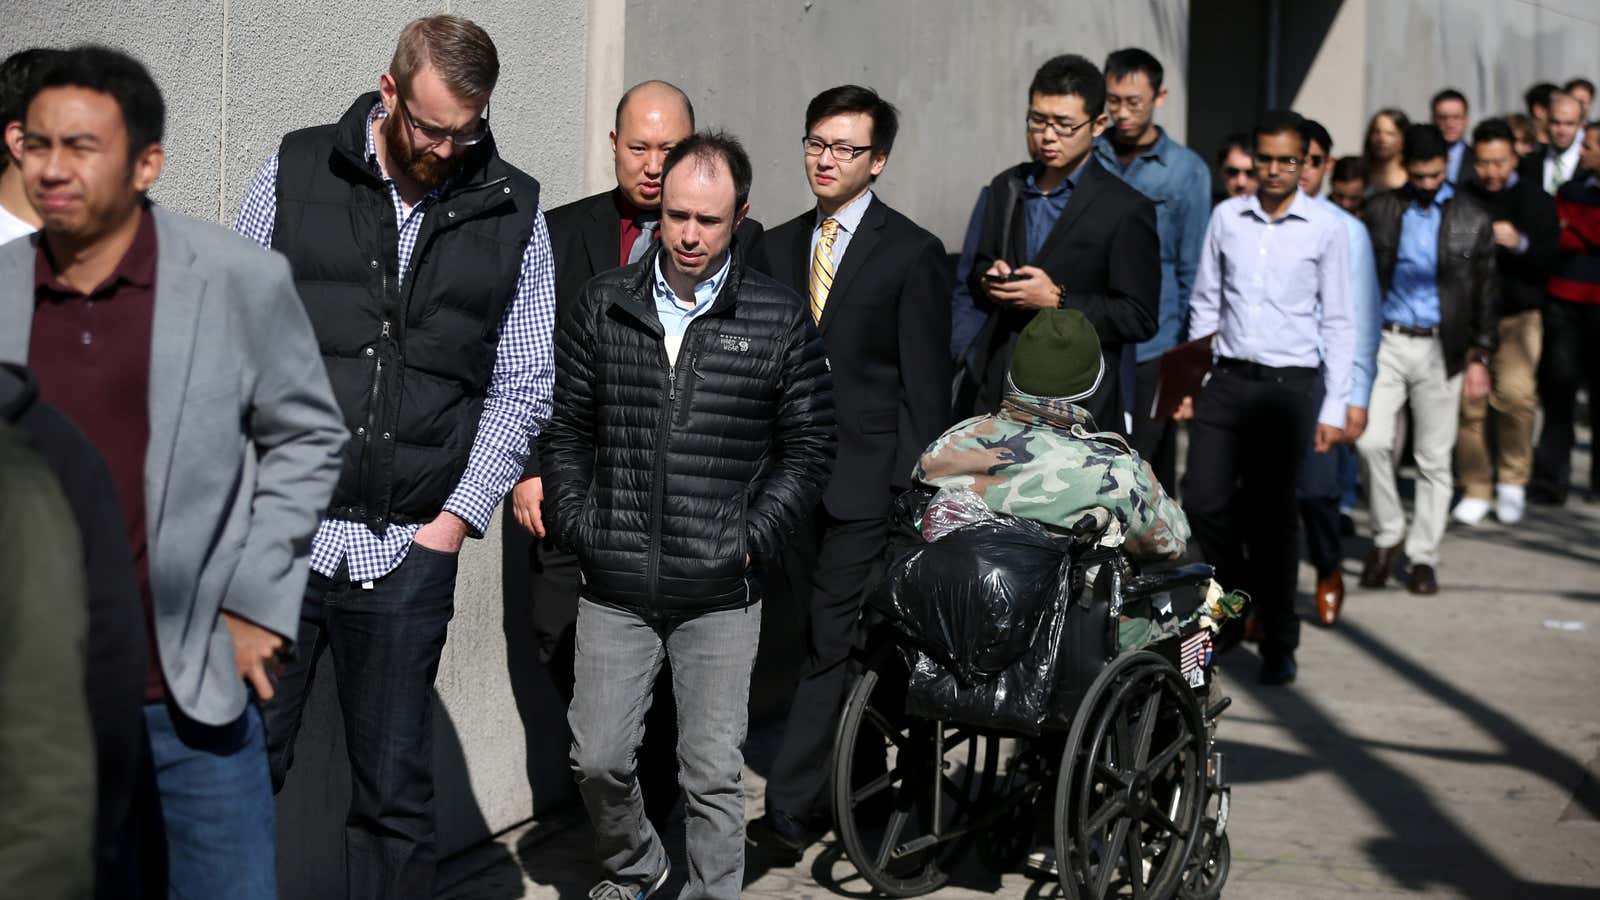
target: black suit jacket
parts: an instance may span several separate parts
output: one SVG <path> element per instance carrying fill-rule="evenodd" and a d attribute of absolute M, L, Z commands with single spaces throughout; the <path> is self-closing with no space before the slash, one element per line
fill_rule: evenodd
<path fill-rule="evenodd" d="M 887 516 L 894 490 L 909 488 L 911 471 L 920 455 L 949 423 L 952 364 L 949 353 L 951 322 L 949 300 L 954 286 L 941 241 L 873 196 L 839 263 L 818 328 L 831 366 L 838 443 L 834 471 L 822 499 L 828 514 L 840 519 L 866 519 Z M 762 243 L 768 274 L 807 298 L 812 234 L 817 221 L 815 208 L 766 233 Z"/>
<path fill-rule="evenodd" d="M 1119 387 L 1123 348 L 1154 336 L 1159 325 L 1160 249 L 1154 206 L 1143 194 L 1107 171 L 1091 156 L 1079 176 L 1066 207 L 1034 259 L 1025 259 L 1026 234 L 1022 192 L 1031 162 L 1004 171 L 991 182 L 989 203 L 968 284 L 976 304 L 991 316 L 979 338 L 978 358 L 962 398 L 963 413 L 989 413 L 999 408 L 1017 335 L 1035 313 L 992 307 L 981 277 L 997 259 L 1004 259 L 1014 268 L 1028 263 L 1044 270 L 1064 289 L 1062 307 L 1081 311 L 1097 331 L 1107 367 L 1099 389 L 1084 405 L 1101 429 L 1125 432 L 1124 403 Z"/>

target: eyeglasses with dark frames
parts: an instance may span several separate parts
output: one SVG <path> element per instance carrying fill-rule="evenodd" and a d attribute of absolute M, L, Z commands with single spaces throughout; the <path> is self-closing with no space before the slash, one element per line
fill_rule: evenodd
<path fill-rule="evenodd" d="M 457 147 L 469 147 L 482 142 L 489 135 L 489 107 L 486 102 L 483 114 L 477 123 L 467 129 L 456 131 L 419 123 L 410 111 L 403 94 L 397 91 L 396 95 L 397 105 L 411 128 L 433 147 L 446 141 Z"/>
<path fill-rule="evenodd" d="M 827 143 L 813 137 L 807 136 L 802 138 L 802 146 L 807 157 L 820 157 L 824 151 L 829 152 L 837 162 L 850 162 L 873 149 L 872 145 L 852 145 L 841 142 Z"/>
<path fill-rule="evenodd" d="M 1254 157 L 1255 166 L 1259 170 L 1268 170 L 1275 164 L 1287 172 L 1293 172 L 1299 169 L 1303 161 L 1300 157 L 1290 156 L 1273 156 L 1256 153 Z"/>
<path fill-rule="evenodd" d="M 1043 133 L 1047 128 L 1054 130 L 1057 135 L 1063 138 L 1071 138 L 1084 128 L 1092 123 L 1094 119 L 1088 119 L 1075 124 L 1063 121 L 1030 109 L 1026 116 L 1028 130 L 1033 133 Z"/>

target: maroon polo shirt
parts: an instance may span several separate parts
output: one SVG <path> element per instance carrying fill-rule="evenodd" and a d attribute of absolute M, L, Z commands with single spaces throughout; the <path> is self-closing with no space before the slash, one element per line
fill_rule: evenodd
<path fill-rule="evenodd" d="M 147 207 L 142 213 L 136 237 L 111 276 L 86 295 L 62 283 L 44 239 L 40 239 L 35 268 L 35 307 L 28 356 L 29 364 L 38 377 L 42 399 L 56 407 L 84 432 L 107 462 L 117 488 L 145 612 L 148 661 L 145 701 L 158 703 L 166 696 L 154 633 L 145 507 L 144 466 L 149 435 L 148 402 L 158 241 L 153 217 Z"/>

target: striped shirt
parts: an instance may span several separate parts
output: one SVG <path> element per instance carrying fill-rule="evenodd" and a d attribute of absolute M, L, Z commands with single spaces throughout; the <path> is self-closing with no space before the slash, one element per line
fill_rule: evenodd
<path fill-rule="evenodd" d="M 537 210 L 534 230 L 525 250 L 515 293 L 502 318 L 492 375 L 465 471 L 443 508 L 464 520 L 474 536 L 481 536 L 488 526 L 494 509 L 520 476 L 528 456 L 529 441 L 549 418 L 554 369 L 551 343 L 555 310 L 553 260 L 543 210 Z M 420 524 L 392 524 L 379 536 L 360 522 L 324 519 L 313 537 L 311 564 L 314 570 L 331 578 L 346 559 L 350 581 L 365 582 L 385 576 L 401 564 Z M 276 220 L 278 156 L 275 152 L 259 169 L 236 219 L 234 231 L 270 249 Z M 404 278 L 425 216 L 443 193 L 437 188 L 408 210 L 393 180 L 385 174 L 383 178 L 394 207 L 398 232 L 398 270 Z M 382 175 L 370 126 L 387 115 L 380 101 L 369 115 L 365 152 L 369 166 Z"/>

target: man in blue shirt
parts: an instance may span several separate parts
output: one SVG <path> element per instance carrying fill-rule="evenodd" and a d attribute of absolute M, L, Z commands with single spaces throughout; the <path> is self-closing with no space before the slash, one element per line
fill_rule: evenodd
<path fill-rule="evenodd" d="M 1170 418 L 1150 419 L 1161 356 L 1184 338 L 1190 296 L 1211 208 L 1209 172 L 1201 156 L 1170 138 L 1153 120 L 1155 111 L 1164 105 L 1167 95 L 1162 64 L 1144 49 L 1128 48 L 1112 52 L 1105 61 L 1106 107 L 1112 125 L 1095 140 L 1094 155 L 1100 164 L 1148 197 L 1155 205 L 1160 246 L 1161 281 L 1157 335 L 1137 345 L 1134 354 L 1123 356 L 1123 393 L 1132 422 L 1133 446 L 1153 467 L 1165 491 L 1176 491 L 1176 430 Z"/>
<path fill-rule="evenodd" d="M 1475 176 L 1475 162 L 1474 149 L 1467 139 L 1468 113 L 1469 107 L 1465 96 L 1460 91 L 1447 87 L 1433 97 L 1430 105 L 1433 124 L 1439 129 L 1447 145 L 1447 179 L 1454 187 L 1459 187 L 1473 180 Z"/>

